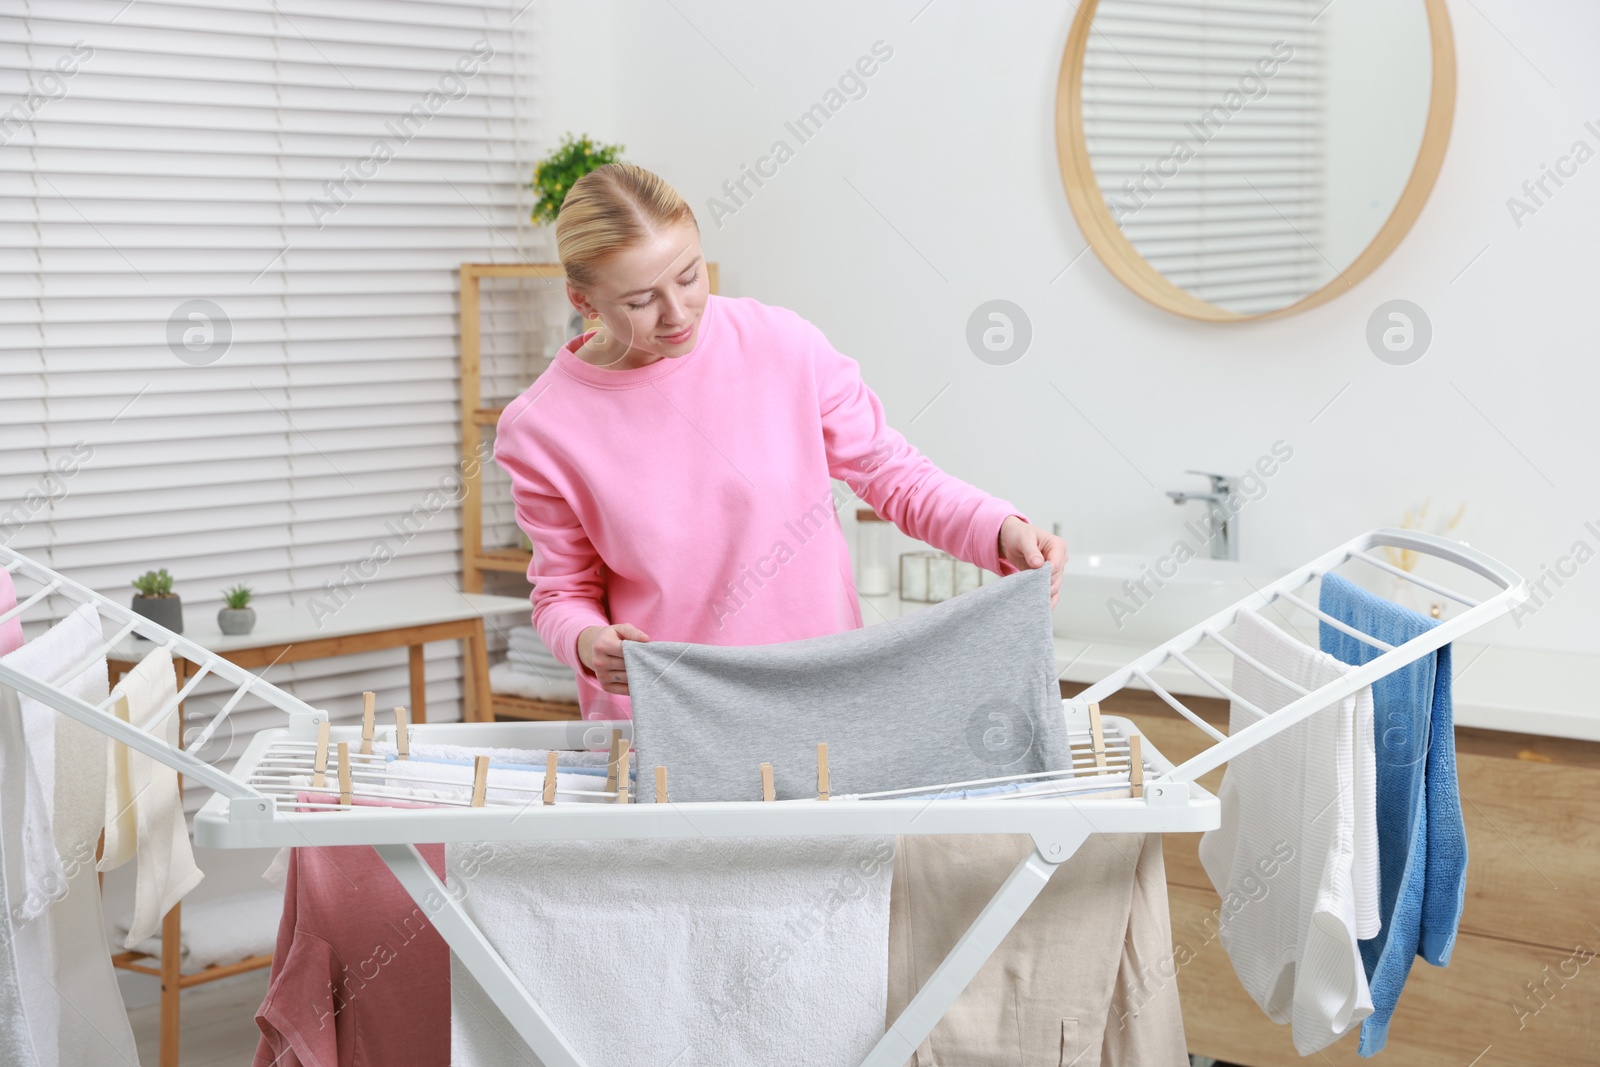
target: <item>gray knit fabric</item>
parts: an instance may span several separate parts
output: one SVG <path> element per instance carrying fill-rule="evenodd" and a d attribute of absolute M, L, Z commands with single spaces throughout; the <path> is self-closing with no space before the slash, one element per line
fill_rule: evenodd
<path fill-rule="evenodd" d="M 816 743 L 827 742 L 832 795 L 862 793 L 1064 768 L 1071 764 L 1056 675 L 1049 598 L 1049 567 L 1011 575 L 914 614 L 838 634 L 785 643 L 749 646 L 716 646 L 674 642 L 623 642 L 633 713 L 633 739 L 640 782 L 652 781 L 655 766 L 668 768 L 669 799 L 676 802 L 761 800 L 760 763 L 773 763 L 777 799 L 816 796 Z M 640 788 L 636 799 L 653 803 L 653 788 Z"/>

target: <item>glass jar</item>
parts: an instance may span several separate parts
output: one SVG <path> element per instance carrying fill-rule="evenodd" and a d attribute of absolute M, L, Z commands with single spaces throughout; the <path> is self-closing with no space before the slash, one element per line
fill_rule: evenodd
<path fill-rule="evenodd" d="M 890 548 L 891 524 L 879 516 L 871 509 L 862 508 L 856 511 L 856 553 L 855 558 L 856 584 L 858 595 L 880 596 L 889 594 L 892 590 L 890 562 Z"/>

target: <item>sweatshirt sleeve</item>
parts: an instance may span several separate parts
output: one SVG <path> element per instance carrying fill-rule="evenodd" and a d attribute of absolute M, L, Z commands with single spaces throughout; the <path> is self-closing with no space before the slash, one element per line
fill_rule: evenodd
<path fill-rule="evenodd" d="M 493 458 L 509 474 L 516 521 L 532 543 L 532 557 L 526 577 L 532 585 L 532 625 L 557 659 L 581 674 L 593 677 L 593 672 L 578 659 L 576 638 L 586 627 L 611 625 L 604 611 L 604 589 L 599 556 L 571 505 L 533 466 L 511 448 L 502 451 L 499 443 L 507 438 L 498 436 Z"/>
<path fill-rule="evenodd" d="M 998 555 L 998 529 L 1010 514 L 1028 521 L 1014 506 L 940 470 L 886 422 L 880 399 L 863 383 L 858 362 L 836 351 L 815 326 L 801 319 L 809 338 L 830 476 L 843 481 L 878 513 L 909 535 L 958 558 L 1003 575 L 1017 570 Z"/>

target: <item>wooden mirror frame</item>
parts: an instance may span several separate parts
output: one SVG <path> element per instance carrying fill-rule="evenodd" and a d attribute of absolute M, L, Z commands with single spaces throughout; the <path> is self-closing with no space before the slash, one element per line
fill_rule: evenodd
<path fill-rule="evenodd" d="M 1429 108 L 1421 142 L 1411 174 L 1392 212 L 1364 251 L 1325 286 L 1280 309 L 1259 313 L 1234 313 L 1195 296 L 1169 280 L 1143 258 L 1115 222 L 1092 168 L 1083 124 L 1082 78 L 1086 47 L 1098 0 L 1082 0 L 1064 51 L 1057 88 L 1056 139 L 1059 165 L 1069 204 L 1090 246 L 1110 272 L 1139 296 L 1166 311 L 1206 322 L 1239 322 L 1279 318 L 1314 308 L 1350 290 L 1386 259 L 1414 224 L 1440 173 L 1453 122 L 1456 84 L 1456 63 L 1451 26 L 1444 0 L 1424 0 L 1432 52 L 1432 72 Z"/>

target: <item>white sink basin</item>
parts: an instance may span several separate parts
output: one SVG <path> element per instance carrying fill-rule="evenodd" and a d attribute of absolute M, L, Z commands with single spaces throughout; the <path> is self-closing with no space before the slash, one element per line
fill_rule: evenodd
<path fill-rule="evenodd" d="M 1058 637 L 1095 643 L 1107 642 L 1152 648 L 1282 576 L 1287 569 L 1234 561 L 1193 558 L 1178 566 L 1172 577 L 1164 577 L 1155 570 L 1159 557 L 1074 551 L 1064 568 L 1060 597 L 1054 613 L 1054 632 Z M 1172 572 L 1174 565 L 1169 562 L 1164 569 Z"/>

